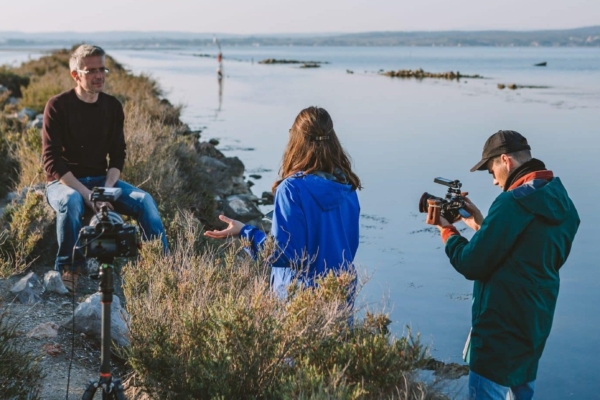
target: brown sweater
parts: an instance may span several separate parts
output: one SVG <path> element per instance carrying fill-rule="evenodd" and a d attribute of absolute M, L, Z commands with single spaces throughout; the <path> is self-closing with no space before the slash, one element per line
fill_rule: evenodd
<path fill-rule="evenodd" d="M 116 168 L 122 171 L 124 164 L 126 152 L 126 148 L 123 131 L 124 115 L 121 103 L 114 97 L 101 92 L 96 103 L 87 103 L 80 100 L 73 89 L 51 98 L 46 105 L 44 113 L 42 136 L 42 152 L 44 168 L 46 172 L 47 182 L 58 180 L 69 171 L 77 178 L 104 176 L 109 168 Z"/>

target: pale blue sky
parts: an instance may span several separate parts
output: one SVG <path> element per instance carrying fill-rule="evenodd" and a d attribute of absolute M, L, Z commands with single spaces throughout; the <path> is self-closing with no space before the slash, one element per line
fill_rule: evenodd
<path fill-rule="evenodd" d="M 513 30 L 558 29 L 600 25 L 600 0 L 350 0 L 102 0 L 0 0 L 0 30 L 29 32 L 76 31 L 80 32 L 126 30 L 131 31 L 179 31 L 246 34 L 255 33 L 357 32 L 393 30 L 485 30 L 500 29 Z"/>

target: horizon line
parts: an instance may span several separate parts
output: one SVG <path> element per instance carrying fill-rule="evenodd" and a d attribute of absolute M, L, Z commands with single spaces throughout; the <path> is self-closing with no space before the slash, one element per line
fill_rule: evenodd
<path fill-rule="evenodd" d="M 455 33 L 466 32 L 470 33 L 487 32 L 512 32 L 516 33 L 523 32 L 536 32 L 565 31 L 600 28 L 600 25 L 591 25 L 572 28 L 555 28 L 533 29 L 455 29 L 433 30 L 388 30 L 344 31 L 316 32 L 275 32 L 267 33 L 263 32 L 243 33 L 213 32 L 204 32 L 180 30 L 106 30 L 84 31 L 63 30 L 59 31 L 37 31 L 33 32 L 12 30 L 0 30 L 0 34 L 23 34 L 28 35 L 51 34 L 88 34 L 101 33 L 105 34 L 110 33 L 116 34 L 121 33 L 140 33 L 185 34 L 214 36 L 217 35 L 242 36 L 248 36 L 259 35 L 264 36 L 275 35 L 279 36 L 288 35 L 311 35 L 315 36 L 320 35 L 345 35 L 358 34 L 381 33 Z"/>

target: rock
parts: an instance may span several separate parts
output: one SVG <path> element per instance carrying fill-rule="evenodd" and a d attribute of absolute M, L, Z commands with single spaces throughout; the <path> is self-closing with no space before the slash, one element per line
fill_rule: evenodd
<path fill-rule="evenodd" d="M 214 147 L 213 145 L 208 142 L 195 142 L 194 145 L 197 154 L 201 156 L 208 156 L 213 158 L 220 159 L 218 160 L 225 158 L 225 155 Z"/>
<path fill-rule="evenodd" d="M 220 142 L 219 141 L 219 140 L 213 138 L 209 140 L 209 143 L 214 146 L 218 146 Z"/>
<path fill-rule="evenodd" d="M 206 156 L 201 156 L 198 161 L 199 164 L 207 173 L 211 174 L 213 173 L 227 170 L 230 167 L 222 161 L 212 157 Z"/>
<path fill-rule="evenodd" d="M 251 178 L 256 179 L 260 179 L 263 177 L 260 175 L 256 174 L 252 174 L 248 176 Z"/>
<path fill-rule="evenodd" d="M 44 277 L 44 287 L 47 292 L 52 292 L 60 294 L 67 294 L 68 292 L 62 281 L 59 271 L 48 271 Z"/>
<path fill-rule="evenodd" d="M 12 293 L 16 294 L 28 287 L 33 288 L 41 284 L 40 280 L 34 272 L 30 272 L 23 277 L 15 284 L 13 286 L 10 290 Z"/>
<path fill-rule="evenodd" d="M 504 89 L 506 86 L 503 84 L 499 84 L 497 85 L 498 89 Z"/>
<path fill-rule="evenodd" d="M 458 80 L 462 78 L 483 78 L 479 75 L 461 75 L 459 71 L 456 72 L 452 71 L 440 73 L 435 73 L 427 72 L 420 68 L 416 70 L 403 70 L 382 72 L 384 71 L 380 69 L 379 73 L 385 76 L 403 78 L 415 78 L 417 79 L 432 78 L 454 80 Z"/>
<path fill-rule="evenodd" d="M 519 87 L 515 84 L 513 83 L 511 84 L 510 84 L 506 87 L 508 87 L 508 89 L 514 90 L 518 88 Z"/>
<path fill-rule="evenodd" d="M 14 97 L 15 96 L 10 96 L 7 101 L 7 104 L 12 106 L 17 105 L 19 101 L 18 98 Z"/>
<path fill-rule="evenodd" d="M 259 201 L 259 204 L 266 205 L 270 205 L 274 204 L 274 196 L 272 192 L 263 192 Z"/>
<path fill-rule="evenodd" d="M 0 94 L 4 94 L 4 93 L 8 92 L 8 88 L 2 85 L 0 85 Z"/>
<path fill-rule="evenodd" d="M 300 68 L 319 68 L 320 66 L 320 64 L 316 63 L 305 63 L 301 65 Z"/>
<path fill-rule="evenodd" d="M 37 115 L 36 111 L 27 108 L 23 108 L 23 109 L 19 111 L 17 115 L 19 119 L 26 117 L 29 119 L 27 120 L 33 120 L 36 116 Z"/>
<path fill-rule="evenodd" d="M 10 289 L 11 293 L 15 294 L 20 303 L 25 304 L 33 304 L 43 301 L 39 296 L 42 290 L 41 282 L 37 276 L 33 271 L 24 276 Z"/>
<path fill-rule="evenodd" d="M 26 124 L 26 128 L 28 129 L 35 128 L 41 130 L 43 127 L 43 119 L 38 119 L 37 116 L 34 120 L 30 121 Z"/>
<path fill-rule="evenodd" d="M 35 327 L 25 335 L 29 338 L 34 338 L 38 339 L 45 338 L 52 338 L 57 336 L 58 334 L 59 325 L 55 323 L 50 321 L 50 322 L 43 323 Z"/>
<path fill-rule="evenodd" d="M 255 183 L 251 181 L 247 181 L 247 186 L 250 188 L 255 185 Z"/>
<path fill-rule="evenodd" d="M 271 59 L 267 59 L 259 61 L 259 64 L 328 64 L 328 62 L 316 61 L 305 61 L 293 60 L 279 59 L 275 59 L 269 58 Z"/>
<path fill-rule="evenodd" d="M 17 298 L 21 304 L 30 305 L 42 302 L 42 300 L 39 295 L 39 292 L 29 287 L 27 287 L 21 291 L 17 293 Z"/>
<path fill-rule="evenodd" d="M 75 331 L 81 333 L 99 342 L 101 339 L 101 293 L 95 293 L 89 297 L 77 307 L 73 317 L 66 320 L 62 323 L 63 327 L 71 329 L 74 317 L 75 324 Z M 113 295 L 113 300 L 111 304 L 111 336 L 118 346 L 129 346 L 129 333 L 127 323 L 129 319 L 129 315 L 121 306 L 118 296 Z"/>
<path fill-rule="evenodd" d="M 354 74 L 355 73 L 351 70 L 347 69 L 346 72 L 346 73 L 350 74 Z"/>
<path fill-rule="evenodd" d="M 256 204 L 258 200 L 257 196 L 246 194 L 241 194 L 239 195 L 233 195 L 226 198 L 223 205 L 225 214 L 229 217 L 240 221 L 245 222 L 262 217 L 262 213 L 258 208 Z"/>
<path fill-rule="evenodd" d="M 184 136 L 188 135 L 191 131 L 190 127 L 186 124 L 180 124 L 175 127 L 175 134 Z"/>
<path fill-rule="evenodd" d="M 229 168 L 233 176 L 243 177 L 243 175 L 245 171 L 245 167 L 242 161 L 237 157 L 228 157 L 222 160 Z"/>

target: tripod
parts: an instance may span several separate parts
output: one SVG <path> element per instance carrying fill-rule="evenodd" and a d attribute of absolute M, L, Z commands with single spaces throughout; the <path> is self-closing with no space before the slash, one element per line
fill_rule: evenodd
<path fill-rule="evenodd" d="M 82 397 L 82 400 L 91 400 L 93 399 L 97 389 L 101 388 L 102 392 L 102 400 L 126 400 L 124 390 L 120 379 L 113 379 L 110 369 L 111 326 L 111 305 L 114 291 L 113 284 L 113 257 L 105 259 L 99 259 L 101 264 L 98 276 L 100 280 L 99 289 L 102 295 L 101 298 L 102 311 L 101 324 L 101 358 L 100 375 L 99 380 L 95 381 L 91 380 Z"/>

